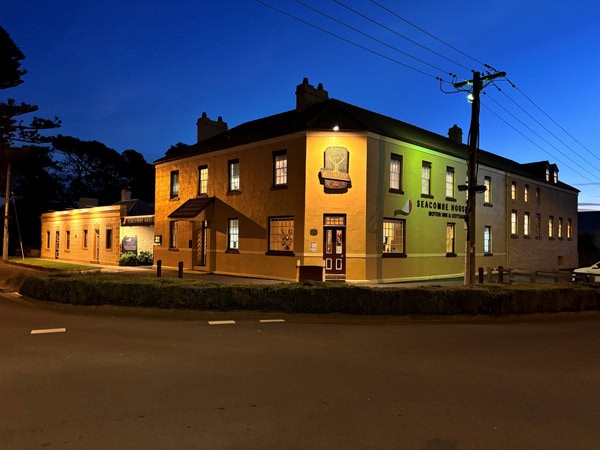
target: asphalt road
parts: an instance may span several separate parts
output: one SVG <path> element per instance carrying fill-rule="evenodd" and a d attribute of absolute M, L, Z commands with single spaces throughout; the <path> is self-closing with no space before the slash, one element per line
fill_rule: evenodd
<path fill-rule="evenodd" d="M 255 313 L 234 314 L 174 313 L 111 308 L 53 307 L 23 299 L 12 293 L 1 293 L 0 298 L 0 449 L 385 449 L 436 450 L 599 449 L 600 437 L 600 318 L 598 314 L 544 316 L 528 320 L 431 320 L 400 318 L 362 318 L 343 316 L 280 316 Z M 235 323 L 209 324 L 214 320 Z"/>

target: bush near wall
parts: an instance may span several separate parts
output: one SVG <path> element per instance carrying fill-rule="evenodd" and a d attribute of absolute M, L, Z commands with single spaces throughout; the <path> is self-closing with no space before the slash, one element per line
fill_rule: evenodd
<path fill-rule="evenodd" d="M 153 253 L 146 251 L 141 251 L 138 256 L 134 253 L 124 253 L 120 255 L 119 260 L 119 266 L 128 266 L 153 265 Z"/>
<path fill-rule="evenodd" d="M 273 311 L 295 313 L 336 313 L 374 315 L 404 315 L 411 314 L 444 315 L 491 315 L 592 310 L 600 310 L 600 290 L 593 286 L 553 287 L 513 287 L 509 286 L 455 287 L 373 288 L 334 283 L 307 282 L 260 285 L 251 284 L 243 285 L 230 284 L 224 285 L 198 281 L 169 278 L 150 278 L 113 275 L 57 275 L 29 277 L 25 280 L 19 292 L 26 296 L 42 300 L 79 305 L 110 305 L 222 311 L 243 310 Z"/>

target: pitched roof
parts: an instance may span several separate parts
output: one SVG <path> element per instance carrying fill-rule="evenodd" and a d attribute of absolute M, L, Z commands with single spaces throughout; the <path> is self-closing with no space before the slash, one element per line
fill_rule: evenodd
<path fill-rule="evenodd" d="M 458 143 L 446 137 L 390 117 L 334 99 L 328 99 L 301 111 L 292 110 L 244 123 L 217 135 L 183 149 L 176 149 L 154 162 L 156 164 L 202 154 L 303 131 L 319 131 L 332 130 L 336 124 L 341 130 L 370 132 L 416 145 L 453 156 L 466 159 L 468 148 L 466 144 Z M 478 150 L 478 163 L 515 174 L 545 181 L 535 166 L 528 166 L 483 150 Z M 559 181 L 558 186 L 575 191 L 578 190 Z"/>
<path fill-rule="evenodd" d="M 193 198 L 188 200 L 184 203 L 178 208 L 173 211 L 168 217 L 174 219 L 189 219 L 194 218 L 201 212 L 209 206 L 214 201 L 214 197 L 201 197 L 197 198 Z"/>

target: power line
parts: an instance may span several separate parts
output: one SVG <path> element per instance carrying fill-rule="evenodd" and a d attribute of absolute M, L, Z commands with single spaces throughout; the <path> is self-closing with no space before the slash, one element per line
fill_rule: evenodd
<path fill-rule="evenodd" d="M 435 75 L 433 75 L 415 67 L 408 65 L 388 56 L 357 43 L 311 23 L 305 20 L 261 0 L 255 0 L 255 1 L 280 13 L 313 28 L 323 32 L 343 41 L 383 58 L 409 69 L 417 72 L 428 77 L 440 80 L 441 78 Z"/>
<path fill-rule="evenodd" d="M 419 47 L 428 51 L 442 58 L 467 70 L 472 70 L 467 67 L 435 51 L 394 30 L 380 23 L 360 12 L 346 5 L 338 0 L 332 0 L 337 4 L 347 9 L 357 15 L 381 27 L 397 36 L 402 38 Z"/>
<path fill-rule="evenodd" d="M 300 0 L 295 0 L 296 2 L 309 9 L 329 19 L 358 33 L 387 47 L 413 59 L 434 69 L 447 74 L 451 76 L 455 76 L 454 74 L 414 56 L 379 39 L 375 38 L 360 30 L 345 23 L 340 20 L 335 18 L 312 6 L 307 4 Z"/>

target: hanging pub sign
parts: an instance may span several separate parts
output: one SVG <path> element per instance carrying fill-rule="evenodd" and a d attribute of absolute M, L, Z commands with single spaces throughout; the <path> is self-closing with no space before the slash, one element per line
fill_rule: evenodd
<path fill-rule="evenodd" d="M 351 184 L 350 177 L 348 171 L 348 159 L 349 153 L 346 147 L 339 147 L 327 147 L 324 153 L 324 162 L 325 167 L 320 170 L 319 176 L 326 189 L 339 190 L 347 189 Z"/>

